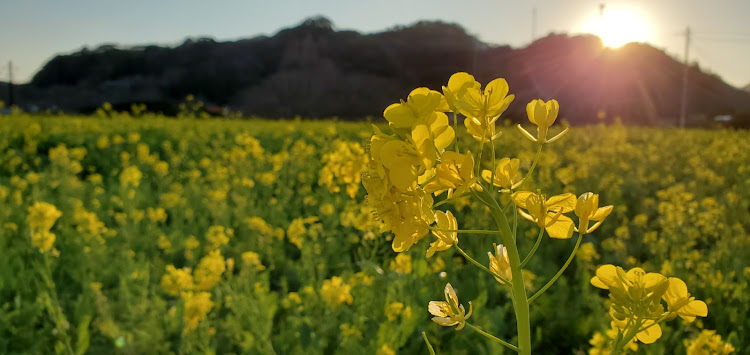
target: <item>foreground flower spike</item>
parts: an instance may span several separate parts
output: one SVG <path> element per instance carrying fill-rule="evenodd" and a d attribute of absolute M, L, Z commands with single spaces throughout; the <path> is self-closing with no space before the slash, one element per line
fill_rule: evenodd
<path fill-rule="evenodd" d="M 494 181 L 491 182 L 492 177 L 492 172 L 489 170 L 483 170 L 481 175 L 483 179 L 494 186 L 503 188 L 500 192 L 507 193 L 521 185 L 523 181 L 523 177 L 519 170 L 520 163 L 519 159 L 502 158 L 502 159 L 498 161 L 495 170 Z"/>
<path fill-rule="evenodd" d="M 593 232 L 601 225 L 604 220 L 613 210 L 613 205 L 598 208 L 599 195 L 588 192 L 581 195 L 576 202 L 575 213 L 579 218 L 579 225 L 577 229 L 581 234 L 588 234 Z M 593 221 L 597 222 L 593 226 L 589 227 L 589 221 Z"/>
<path fill-rule="evenodd" d="M 704 301 L 697 300 L 688 293 L 686 284 L 681 279 L 672 277 L 668 279 L 669 283 L 669 287 L 663 297 L 663 299 L 667 302 L 669 312 L 673 313 L 672 318 L 678 315 L 688 322 L 693 322 L 697 316 L 706 317 L 708 312 L 707 306 Z"/>
<path fill-rule="evenodd" d="M 448 250 L 453 245 L 458 243 L 457 232 L 454 231 L 458 229 L 457 221 L 451 211 L 444 212 L 440 211 L 435 212 L 435 217 L 437 228 L 441 230 L 432 230 L 432 234 L 438 239 L 435 242 L 431 243 L 429 248 L 426 253 L 426 257 L 429 258 L 433 256 L 435 252 Z M 442 230 L 454 230 L 452 232 L 447 232 Z"/>
<path fill-rule="evenodd" d="M 444 291 L 446 301 L 430 301 L 428 308 L 430 313 L 434 316 L 432 320 L 436 323 L 442 326 L 450 326 L 457 325 L 456 330 L 461 330 L 465 325 L 467 320 L 472 314 L 472 302 L 468 302 L 470 307 L 468 314 L 466 314 L 464 306 L 460 305 L 455 291 L 449 282 L 447 283 Z"/>
<path fill-rule="evenodd" d="M 508 253 L 506 248 L 501 244 L 495 246 L 495 253 L 493 256 L 492 252 L 488 252 L 489 260 L 489 269 L 496 274 L 501 276 L 510 282 L 512 279 L 512 272 L 509 259 Z M 501 284 L 506 284 L 503 280 L 497 277 L 494 278 Z"/>
<path fill-rule="evenodd" d="M 517 127 L 523 135 L 534 142 L 541 144 L 550 143 L 555 141 L 562 137 L 568 130 L 567 126 L 562 132 L 550 139 L 547 139 L 547 133 L 548 129 L 555 121 L 558 115 L 559 109 L 558 103 L 555 99 L 545 102 L 539 98 L 528 103 L 526 108 L 529 121 L 537 126 L 537 137 L 534 137 L 519 124 Z"/>
<path fill-rule="evenodd" d="M 544 228 L 551 238 L 560 239 L 568 239 L 572 237 L 575 228 L 573 220 L 562 214 L 574 211 L 576 203 L 575 195 L 569 193 L 553 196 L 547 200 L 545 195 L 541 194 L 540 192 L 534 193 L 527 191 L 519 191 L 511 195 L 512 200 L 519 207 L 519 214 L 526 219 L 537 224 L 540 228 Z M 522 210 L 526 209 L 528 213 Z"/>

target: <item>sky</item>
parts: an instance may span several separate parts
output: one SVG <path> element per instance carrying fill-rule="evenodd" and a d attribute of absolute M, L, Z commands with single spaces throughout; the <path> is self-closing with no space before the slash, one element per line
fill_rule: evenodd
<path fill-rule="evenodd" d="M 7 81 L 9 72 L 7 63 L 12 60 L 14 83 L 26 83 L 54 55 L 76 52 L 85 46 L 92 50 L 102 44 L 132 45 L 155 44 L 173 46 L 180 44 L 187 38 L 209 37 L 222 41 L 274 34 L 284 28 L 293 27 L 310 17 L 321 15 L 331 20 L 336 30 L 353 30 L 363 33 L 379 32 L 400 25 L 409 25 L 422 20 L 438 20 L 457 23 L 484 42 L 522 47 L 531 43 L 533 33 L 539 38 L 551 32 L 575 34 L 592 31 L 599 18 L 600 4 L 604 4 L 605 20 L 625 12 L 637 18 L 614 30 L 628 34 L 646 31 L 645 41 L 681 60 L 684 54 L 686 26 L 691 28 L 690 61 L 698 63 L 703 70 L 718 75 L 727 83 L 741 88 L 750 84 L 750 27 L 748 19 L 750 0 L 624 0 L 620 1 L 588 0 L 449 0 L 391 0 L 367 1 L 345 0 L 125 0 L 0 0 L 0 81 Z M 535 31 L 532 20 L 534 7 L 537 15 Z"/>

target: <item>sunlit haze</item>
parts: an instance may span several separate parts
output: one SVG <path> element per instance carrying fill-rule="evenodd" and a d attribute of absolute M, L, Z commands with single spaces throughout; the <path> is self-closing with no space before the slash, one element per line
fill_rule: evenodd
<path fill-rule="evenodd" d="M 136 0 L 124 2 L 85 0 L 56 1 L 46 0 L 16 1 L 3 1 L 0 16 L 0 82 L 8 79 L 7 62 L 13 60 L 15 82 L 27 82 L 46 62 L 57 54 L 72 53 L 85 47 L 92 49 L 104 44 L 131 45 L 154 44 L 176 46 L 189 37 L 210 37 L 221 41 L 275 34 L 279 29 L 295 26 L 308 17 L 319 15 L 329 18 L 337 30 L 348 29 L 364 33 L 378 32 L 400 25 L 409 25 L 421 20 L 438 20 L 457 23 L 484 42 L 522 47 L 528 45 L 533 38 L 543 37 L 550 33 L 596 33 L 603 37 L 606 45 L 615 47 L 629 41 L 645 41 L 678 59 L 683 58 L 686 27 L 690 26 L 693 33 L 689 58 L 700 65 L 702 69 L 717 74 L 730 84 L 741 87 L 750 83 L 750 73 L 745 60 L 750 57 L 750 30 L 747 25 L 747 15 L 750 11 L 750 0 L 702 1 L 698 0 L 621 1 L 570 0 L 500 1 L 473 0 L 451 1 L 417 0 L 413 1 L 391 0 L 361 2 L 357 1 L 323 0 L 315 1 L 291 0 L 267 1 L 230 0 L 219 2 L 209 2 L 194 0 L 172 0 L 156 1 Z M 602 3 L 604 7 L 603 21 L 599 18 Z"/>
<path fill-rule="evenodd" d="M 604 45 L 609 47 L 616 48 L 630 42 L 652 42 L 650 27 L 641 15 L 626 7 L 613 7 L 609 8 L 602 6 L 599 15 L 592 18 L 587 25 L 586 31 L 595 34 L 601 38 Z"/>

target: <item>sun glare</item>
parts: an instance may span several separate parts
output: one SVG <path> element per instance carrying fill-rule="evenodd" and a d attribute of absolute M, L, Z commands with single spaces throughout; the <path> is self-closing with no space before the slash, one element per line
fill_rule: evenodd
<path fill-rule="evenodd" d="M 650 40 L 650 32 L 649 27 L 643 18 L 638 14 L 632 10 L 621 8 L 604 8 L 603 16 L 597 16 L 590 21 L 586 26 L 585 31 L 595 34 L 601 38 L 604 45 L 612 48 L 616 48 L 631 42 L 645 42 Z"/>

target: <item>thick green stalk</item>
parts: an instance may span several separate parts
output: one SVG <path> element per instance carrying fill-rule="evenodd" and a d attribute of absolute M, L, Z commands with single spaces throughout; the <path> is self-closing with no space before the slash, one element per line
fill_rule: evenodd
<path fill-rule="evenodd" d="M 518 353 L 524 355 L 531 355 L 531 339 L 530 328 L 529 305 L 526 295 L 525 284 L 521 266 L 521 262 L 517 246 L 508 221 L 501 207 L 495 201 L 494 205 L 489 206 L 491 212 L 500 232 L 503 243 L 507 250 L 512 274 L 511 286 L 513 302 L 517 325 L 518 347 Z M 490 194 L 486 190 L 479 194 L 487 194 L 488 199 L 494 201 Z"/>

